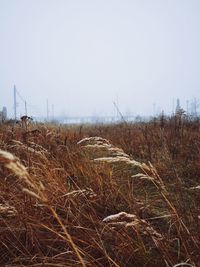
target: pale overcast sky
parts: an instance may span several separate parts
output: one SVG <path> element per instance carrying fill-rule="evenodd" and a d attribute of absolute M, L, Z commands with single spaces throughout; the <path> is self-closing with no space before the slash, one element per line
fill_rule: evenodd
<path fill-rule="evenodd" d="M 50 107 L 53 103 L 55 115 L 65 114 L 70 116 L 95 115 L 113 115 L 114 111 L 113 101 L 117 102 L 122 114 L 131 113 L 144 115 L 153 113 L 153 104 L 156 103 L 156 110 L 163 109 L 167 112 L 171 111 L 173 99 L 180 98 L 181 104 L 185 107 L 186 100 L 194 98 L 200 99 L 200 0 L 0 0 L 0 110 L 5 104 L 11 116 L 13 112 L 13 87 L 15 83 L 20 95 L 29 103 L 28 110 L 32 116 L 46 115 L 46 99 L 48 98 Z M 24 114 L 23 103 L 18 96 L 18 114 Z"/>

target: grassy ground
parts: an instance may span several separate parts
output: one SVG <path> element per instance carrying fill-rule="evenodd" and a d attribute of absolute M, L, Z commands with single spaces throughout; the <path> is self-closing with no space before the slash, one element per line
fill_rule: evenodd
<path fill-rule="evenodd" d="M 49 266 L 147 266 L 200 266 L 200 186 L 200 125 L 199 120 L 179 117 L 168 118 L 161 117 L 147 123 L 107 125 L 87 125 L 66 127 L 47 124 L 32 125 L 27 129 L 9 124 L 1 125 L 0 132 L 0 205 L 0 266 Z M 107 140 L 87 139 L 81 143 L 77 144 L 82 138 L 99 136 Z"/>

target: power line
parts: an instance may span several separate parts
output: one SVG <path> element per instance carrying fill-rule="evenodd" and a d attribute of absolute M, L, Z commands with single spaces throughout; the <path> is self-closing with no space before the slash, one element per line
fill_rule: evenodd
<path fill-rule="evenodd" d="M 118 105 L 114 102 L 113 101 L 114 106 L 116 109 L 121 118 L 124 123 L 127 123 L 123 115 L 119 109 Z"/>
<path fill-rule="evenodd" d="M 16 121 L 17 113 L 17 95 L 23 103 L 24 105 L 24 110 L 26 116 L 27 114 L 27 107 L 34 108 L 34 106 L 29 104 L 25 99 L 19 92 L 16 88 L 15 84 L 14 87 L 14 116 Z"/>
<path fill-rule="evenodd" d="M 17 94 L 24 103 L 27 102 L 25 100 L 18 91 L 16 88 L 16 92 Z"/>

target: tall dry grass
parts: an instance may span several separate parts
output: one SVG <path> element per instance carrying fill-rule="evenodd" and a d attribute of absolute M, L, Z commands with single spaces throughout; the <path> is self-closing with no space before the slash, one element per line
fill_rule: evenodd
<path fill-rule="evenodd" d="M 0 265 L 5 266 L 136 266 L 164 266 L 168 267 L 177 266 L 200 266 L 200 209 L 199 205 L 200 195 L 199 187 L 200 165 L 200 128 L 198 120 L 176 116 L 171 118 L 157 118 L 147 123 L 142 122 L 135 124 L 65 126 L 43 125 L 32 126 L 27 130 L 9 125 L 1 125 L 0 132 L 0 249 Z"/>

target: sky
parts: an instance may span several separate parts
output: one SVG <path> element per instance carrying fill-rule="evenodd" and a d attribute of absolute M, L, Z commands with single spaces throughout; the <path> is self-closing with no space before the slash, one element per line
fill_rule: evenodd
<path fill-rule="evenodd" d="M 0 0 L 0 109 L 6 105 L 9 116 L 14 116 L 13 106 L 13 88 L 15 83 L 18 92 L 17 99 L 17 115 L 24 115 L 24 104 L 23 100 L 27 101 L 28 114 L 34 116 L 46 116 L 46 103 L 48 98 L 50 116 L 54 112 L 55 116 L 63 115 L 70 116 L 101 116 L 114 115 L 116 111 L 113 102 L 115 102 L 123 115 L 151 115 L 163 110 L 167 113 L 173 110 L 177 98 L 179 98 L 182 107 L 186 109 L 186 101 L 196 98 L 200 100 L 200 0 L 194 0 Z"/>

